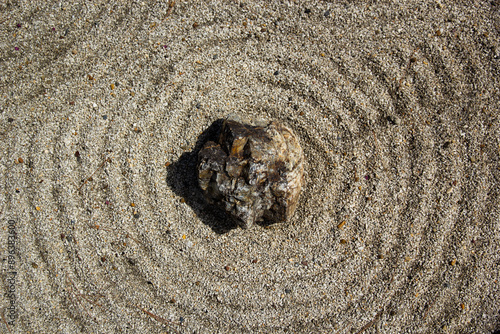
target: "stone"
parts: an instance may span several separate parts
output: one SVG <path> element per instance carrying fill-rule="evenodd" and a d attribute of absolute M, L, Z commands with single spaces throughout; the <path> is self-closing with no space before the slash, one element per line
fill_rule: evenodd
<path fill-rule="evenodd" d="M 218 206 L 230 214 L 242 228 L 248 228 L 257 222 L 264 221 L 271 223 L 285 222 L 290 220 L 296 208 L 301 190 L 304 183 L 304 169 L 305 161 L 303 151 L 296 136 L 291 129 L 275 121 L 265 122 L 259 122 L 255 125 L 242 122 L 237 116 L 229 116 L 224 122 L 217 142 L 208 141 L 198 153 L 198 182 L 208 202 Z"/>

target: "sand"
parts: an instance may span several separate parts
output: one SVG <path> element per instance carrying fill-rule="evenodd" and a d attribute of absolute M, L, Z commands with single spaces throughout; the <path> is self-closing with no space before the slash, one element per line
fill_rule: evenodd
<path fill-rule="evenodd" d="M 500 330 L 500 3 L 496 1 L 403 1 L 393 2 L 337 1 L 331 2 L 273 1 L 79 2 L 1 2 L 0 7 L 0 183 L 1 333 L 493 333 Z M 289 125 L 298 136 L 307 158 L 307 178 L 296 213 L 291 222 L 240 229 L 203 202 L 193 174 L 197 151 L 216 121 L 234 112 L 249 118 L 274 119 Z"/>

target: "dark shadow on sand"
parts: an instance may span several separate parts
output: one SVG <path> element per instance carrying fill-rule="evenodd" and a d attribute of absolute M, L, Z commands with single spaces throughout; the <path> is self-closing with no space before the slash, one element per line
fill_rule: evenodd
<path fill-rule="evenodd" d="M 197 171 L 198 153 L 206 142 L 211 141 L 217 141 L 223 123 L 223 119 L 219 119 L 200 135 L 193 150 L 182 154 L 178 160 L 167 167 L 167 183 L 177 196 L 184 198 L 186 204 L 188 204 L 203 223 L 212 228 L 213 231 L 219 234 L 225 233 L 237 227 L 236 222 L 228 216 L 225 212 L 214 205 L 207 202 L 203 195 L 203 192 L 198 183 Z"/>

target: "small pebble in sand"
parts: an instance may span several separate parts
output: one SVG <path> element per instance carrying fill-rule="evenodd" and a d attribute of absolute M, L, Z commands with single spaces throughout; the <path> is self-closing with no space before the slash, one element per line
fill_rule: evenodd
<path fill-rule="evenodd" d="M 199 152 L 198 177 L 199 184 L 209 202 L 217 205 L 230 214 L 242 228 L 248 228 L 256 222 L 264 220 L 271 223 L 288 221 L 292 216 L 297 205 L 300 192 L 304 182 L 304 155 L 297 138 L 291 129 L 275 121 L 267 122 L 259 122 L 255 125 L 244 124 L 236 115 L 225 120 L 217 143 L 212 141 L 207 142 Z"/>

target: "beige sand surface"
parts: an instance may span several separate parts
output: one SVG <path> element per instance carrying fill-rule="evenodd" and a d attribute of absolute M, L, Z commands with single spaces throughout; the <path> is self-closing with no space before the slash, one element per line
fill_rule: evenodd
<path fill-rule="evenodd" d="M 500 1 L 232 1 L 175 1 L 162 1 L 4 1 L 0 2 L 0 258 L 3 262 L 0 277 L 0 333 L 491 333 L 500 330 Z M 307 183 L 292 222 L 241 230 L 203 202 L 193 176 L 197 148 L 213 131 L 212 123 L 234 112 L 253 118 L 276 119 L 289 125 L 299 137 L 307 158 Z"/>

